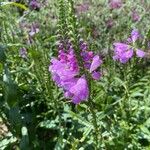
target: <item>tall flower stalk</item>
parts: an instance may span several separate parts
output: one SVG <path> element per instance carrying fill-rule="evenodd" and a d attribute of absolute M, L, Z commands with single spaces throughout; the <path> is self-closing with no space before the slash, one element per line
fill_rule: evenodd
<path fill-rule="evenodd" d="M 64 93 L 64 95 L 67 99 L 71 99 L 73 103 L 77 104 L 88 99 L 90 95 L 90 84 L 91 76 L 94 80 L 98 80 L 101 76 L 101 74 L 98 70 L 99 66 L 101 65 L 102 61 L 98 55 L 94 55 L 94 53 L 93 52 L 88 50 L 88 48 L 87 43 L 83 41 L 78 33 L 78 23 L 74 14 L 73 1 L 68 0 L 68 6 L 67 4 L 68 10 L 67 14 L 64 14 L 66 18 L 60 18 L 59 33 L 58 52 L 58 58 L 53 58 L 50 65 L 49 70 L 52 74 L 52 78 L 59 87 L 63 89 Z M 60 9 L 60 11 L 61 11 L 65 9 Z M 67 25 L 65 28 L 64 24 Z M 60 24 L 63 23 L 63 25 Z"/>
<path fill-rule="evenodd" d="M 64 93 L 64 97 L 71 100 L 74 104 L 78 104 L 82 102 L 83 101 L 87 101 L 86 103 L 88 106 L 91 113 L 93 117 L 94 135 L 96 143 L 95 147 L 98 147 L 98 128 L 95 111 L 93 111 L 93 103 L 91 95 L 92 95 L 91 90 L 91 83 L 92 79 L 95 80 L 99 80 L 101 76 L 101 74 L 99 70 L 99 68 L 102 63 L 102 61 L 99 55 L 95 55 L 94 52 L 89 50 L 88 45 L 80 36 L 78 31 L 79 27 L 77 19 L 75 15 L 75 11 L 73 1 L 71 0 L 64 1 L 60 0 L 59 3 L 59 10 L 60 10 L 58 30 L 59 37 L 58 46 L 58 55 L 57 59 L 56 57 L 51 59 L 51 63 L 49 67 L 49 71 L 51 72 L 52 78 L 55 82 L 57 86 L 63 89 Z M 68 11 L 67 10 L 66 12 L 64 8 L 65 6 Z"/>

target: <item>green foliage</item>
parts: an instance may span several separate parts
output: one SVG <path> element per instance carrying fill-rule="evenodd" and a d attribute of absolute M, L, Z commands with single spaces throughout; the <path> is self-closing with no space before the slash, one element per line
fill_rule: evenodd
<path fill-rule="evenodd" d="M 5 52 L 5 48 L 1 45 L 0 46 L 0 62 L 3 63 L 5 62 L 6 58 Z"/>
<path fill-rule="evenodd" d="M 138 28 L 141 32 L 144 38 L 143 43 L 137 43 L 149 54 L 149 48 L 147 43 L 150 39 L 149 1 L 148 0 L 143 3 L 139 0 L 135 1 L 131 0 L 124 1 L 123 8 L 112 10 L 108 5 L 108 1 L 100 0 L 85 1 L 60 0 L 56 1 L 52 0 L 45 1 L 39 1 L 41 6 L 39 10 L 31 10 L 28 1 L 23 0 L 24 4 L 13 2 L 1 2 L 0 5 L 0 121 L 0 134 L 3 133 L 0 137 L 0 149 L 42 150 L 41 149 L 47 150 L 51 149 L 60 150 L 64 149 L 77 150 L 75 149 L 84 150 L 104 149 L 113 150 L 150 150 L 150 62 L 149 57 L 139 60 L 134 60 L 124 65 L 113 61 L 112 57 L 113 51 L 113 42 L 125 40 L 128 37 L 132 28 Z M 62 90 L 57 88 L 51 78 L 48 68 L 51 58 L 57 54 L 57 49 L 56 45 L 59 40 L 71 40 L 75 47 L 78 56 L 79 52 L 79 39 L 81 36 L 86 41 L 88 41 L 91 50 L 101 55 L 103 59 L 102 72 L 102 76 L 100 80 L 91 83 L 91 99 L 92 103 L 85 102 L 75 106 L 63 97 Z M 140 16 L 140 22 L 133 22 L 131 15 L 133 8 L 137 11 Z M 27 57 L 22 58 L 20 52 L 20 48 L 25 48 L 27 52 Z M 108 26 L 108 20 L 113 20 L 113 26 Z M 3 129 L 5 125 L 8 129 L 7 132 Z M 88 8 L 83 11 L 82 10 L 87 4 Z M 20 14 L 20 8 L 24 13 Z"/>

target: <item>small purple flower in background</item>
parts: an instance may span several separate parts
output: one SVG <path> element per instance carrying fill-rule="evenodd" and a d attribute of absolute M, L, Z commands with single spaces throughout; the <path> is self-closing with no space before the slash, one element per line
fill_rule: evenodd
<path fill-rule="evenodd" d="M 30 28 L 29 34 L 31 37 L 35 35 L 35 34 L 39 32 L 39 25 L 35 23 L 33 23 Z"/>
<path fill-rule="evenodd" d="M 34 42 L 34 36 L 40 31 L 39 24 L 35 22 L 31 23 L 30 23 L 23 21 L 21 22 L 20 23 L 20 27 L 22 30 L 22 31 L 27 33 L 28 34 L 28 38 L 26 38 L 26 43 L 30 45 L 31 44 Z"/>
<path fill-rule="evenodd" d="M 133 10 L 131 16 L 132 20 L 136 22 L 140 20 L 140 17 L 138 13 L 136 12 L 138 11 Z"/>
<path fill-rule="evenodd" d="M 77 13 L 81 13 L 85 12 L 89 10 L 89 4 L 87 3 L 81 3 L 83 4 L 78 4 L 76 7 L 76 11 Z"/>
<path fill-rule="evenodd" d="M 139 39 L 141 37 L 139 31 L 137 29 L 133 29 L 131 33 L 131 38 L 133 43 Z"/>
<path fill-rule="evenodd" d="M 30 8 L 34 10 L 39 10 L 40 8 L 40 3 L 36 0 L 31 0 L 29 4 Z"/>
<path fill-rule="evenodd" d="M 150 42 L 149 40 L 147 44 L 148 48 L 150 48 Z"/>
<path fill-rule="evenodd" d="M 133 50 L 129 47 L 129 45 L 122 43 L 114 43 L 114 45 L 115 49 L 114 47 L 115 51 L 114 49 L 115 55 L 113 57 L 114 60 L 117 60 L 121 62 L 122 63 L 126 63 L 131 57 L 132 59 L 133 54 Z"/>
<path fill-rule="evenodd" d="M 84 75 L 80 75 L 80 67 L 76 58 L 72 44 L 68 42 L 67 49 L 65 49 L 63 44 L 61 42 L 58 46 L 59 54 L 58 53 L 58 58 L 53 58 L 49 67 L 49 71 L 51 72 L 52 76 L 52 78 L 59 87 L 63 88 L 65 97 L 71 99 L 73 103 L 77 104 L 88 99 L 89 93 L 88 85 Z M 82 39 L 80 42 L 81 56 L 83 60 L 83 64 L 85 68 L 86 69 L 87 69 L 93 78 L 95 80 L 99 80 L 100 76 L 101 78 L 101 74 L 98 70 L 98 67 L 101 65 L 102 61 L 98 55 L 95 55 L 94 57 L 94 53 L 92 51 L 88 51 L 88 48 L 87 43 L 85 43 Z"/>
<path fill-rule="evenodd" d="M 20 57 L 24 58 L 25 60 L 27 57 L 27 52 L 26 48 L 22 47 L 24 48 L 20 48 L 19 53 Z"/>
<path fill-rule="evenodd" d="M 122 7 L 122 0 L 109 0 L 109 5 L 111 9 L 120 9 L 118 8 Z"/>
<path fill-rule="evenodd" d="M 124 64 L 125 63 L 127 63 L 134 55 L 136 52 L 136 56 L 140 58 L 141 58 L 145 57 L 145 52 L 142 50 L 137 49 L 133 47 L 133 45 L 141 36 L 137 29 L 133 29 L 131 33 L 131 37 L 127 39 L 127 44 L 125 43 L 114 43 L 114 54 L 113 59 L 119 61 Z"/>
<path fill-rule="evenodd" d="M 111 17 L 108 21 L 107 19 L 106 25 L 108 28 L 112 28 L 114 24 L 113 19 Z"/>
<path fill-rule="evenodd" d="M 39 29 L 39 25 L 36 23 L 32 23 L 28 29 L 27 28 L 28 32 L 28 35 L 27 44 L 29 44 L 29 45 L 33 43 L 34 43 L 34 38 L 35 34 L 37 34 L 40 30 Z"/>

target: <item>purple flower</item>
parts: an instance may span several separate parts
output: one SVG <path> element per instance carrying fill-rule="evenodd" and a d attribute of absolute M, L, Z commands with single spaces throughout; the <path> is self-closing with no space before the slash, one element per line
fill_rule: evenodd
<path fill-rule="evenodd" d="M 122 63 L 126 63 L 131 57 L 132 59 L 133 54 L 133 50 L 129 47 L 129 45 L 122 43 L 114 43 L 114 50 L 115 48 L 114 53 L 113 59 L 116 60 L 120 61 Z"/>
<path fill-rule="evenodd" d="M 135 21 L 135 22 L 140 20 L 140 17 L 138 13 L 134 10 L 133 9 L 131 16 L 132 20 Z"/>
<path fill-rule="evenodd" d="M 98 80 L 100 79 L 101 75 L 102 74 L 98 71 L 94 71 L 92 74 L 93 79 Z"/>
<path fill-rule="evenodd" d="M 56 80 L 53 81 L 55 81 L 61 85 L 61 82 L 60 84 L 59 80 L 63 82 L 64 81 L 70 79 L 71 79 L 77 75 L 79 74 L 79 72 L 76 62 L 76 60 L 72 61 L 70 61 L 66 59 L 63 60 L 63 58 L 59 59 L 61 60 L 53 59 L 51 61 L 52 65 L 50 65 L 49 70 L 52 74 Z"/>
<path fill-rule="evenodd" d="M 27 57 L 27 52 L 26 47 L 25 49 L 24 47 L 20 49 L 19 53 L 21 57 L 26 59 Z"/>
<path fill-rule="evenodd" d="M 73 94 L 67 91 L 64 93 L 64 97 L 68 99 L 72 98 Z"/>
<path fill-rule="evenodd" d="M 74 59 L 73 58 L 71 62 L 69 58 L 68 60 L 64 57 L 60 57 L 61 59 L 65 59 L 62 63 L 61 60 L 54 59 L 53 58 L 51 62 L 52 64 L 51 66 L 50 64 L 49 71 L 51 71 L 53 80 L 55 81 L 58 86 L 63 88 L 65 92 L 64 96 L 67 98 L 71 98 L 73 103 L 77 104 L 81 102 L 82 101 L 86 100 L 88 98 L 88 94 L 89 92 L 86 80 L 84 77 L 78 78 L 77 76 L 79 73 L 78 67 L 74 69 L 71 64 L 72 64 L 72 61 L 75 61 L 76 64 L 76 60 Z M 70 56 L 69 54 L 67 55 L 66 53 L 67 57 Z M 76 65 L 75 63 L 74 65 Z"/>
<path fill-rule="evenodd" d="M 23 32 L 27 32 L 28 36 L 28 38 L 26 38 L 26 44 L 29 45 L 33 44 L 34 42 L 34 35 L 38 33 L 40 31 L 39 26 L 39 24 L 35 22 L 34 22 L 31 24 L 27 22 L 22 22 L 21 21 L 20 26 L 23 31 Z"/>
<path fill-rule="evenodd" d="M 68 44 L 67 49 L 68 50 L 63 50 L 65 49 L 62 43 L 60 43 L 58 47 L 59 51 L 58 58 L 54 58 L 51 60 L 51 64 L 49 67 L 49 71 L 50 71 L 52 75 L 52 79 L 54 80 L 56 84 L 64 90 L 64 96 L 67 98 L 72 99 L 72 102 L 76 104 L 80 103 L 82 101 L 87 100 L 89 95 L 89 91 L 86 79 L 85 80 L 85 75 L 81 75 L 80 72 L 79 65 L 78 67 L 78 62 L 74 53 L 74 50 L 71 44 Z M 97 80 L 101 77 L 101 73 L 98 71 L 98 67 L 101 65 L 102 61 L 98 55 L 95 55 L 94 57 L 94 53 L 92 51 L 88 51 L 87 49 L 87 45 L 85 42 L 81 42 L 80 44 L 81 52 L 81 56 L 83 60 L 82 60 L 85 68 L 83 69 L 87 69 L 91 74 L 93 78 L 93 79 Z"/>
<path fill-rule="evenodd" d="M 102 62 L 99 56 L 98 55 L 94 56 L 94 57 L 90 67 L 90 73 L 94 71 L 100 66 Z"/>
<path fill-rule="evenodd" d="M 119 9 L 122 5 L 122 0 L 109 0 L 109 5 L 111 9 Z"/>
<path fill-rule="evenodd" d="M 82 51 L 86 51 L 88 47 L 87 48 L 87 43 L 82 40 L 80 40 L 80 48 Z"/>
<path fill-rule="evenodd" d="M 130 58 L 132 58 L 134 50 L 133 52 L 133 49 L 128 49 L 127 51 L 122 54 L 122 57 L 121 55 L 119 59 L 121 63 L 125 63 L 129 61 Z"/>
<path fill-rule="evenodd" d="M 82 101 L 87 100 L 89 95 L 89 91 L 86 79 L 84 77 L 80 77 L 82 78 L 79 78 L 76 84 L 70 88 L 69 92 L 73 95 L 72 96 L 73 103 L 77 104 L 81 102 Z"/>
<path fill-rule="evenodd" d="M 120 42 L 112 44 L 117 48 L 115 49 L 117 49 L 125 51 L 125 50 L 129 48 L 129 45 L 128 45 L 124 43 L 118 43 Z"/>
<path fill-rule="evenodd" d="M 127 39 L 127 43 L 129 44 L 123 43 L 114 43 L 114 54 L 113 59 L 122 62 L 120 63 L 125 63 L 129 61 L 129 59 L 131 59 L 133 57 L 134 53 L 135 50 L 137 57 L 143 58 L 144 56 L 145 58 L 145 52 L 141 50 L 137 49 L 132 46 L 134 46 L 134 42 L 135 42 L 141 37 L 140 34 L 137 29 L 133 29 L 135 30 L 132 30 L 131 35 L 131 37 Z"/>
<path fill-rule="evenodd" d="M 29 5 L 31 8 L 31 9 L 35 10 L 39 10 L 40 8 L 40 3 L 36 0 L 31 0 L 31 3 L 30 1 Z"/>
<path fill-rule="evenodd" d="M 131 38 L 133 42 L 133 43 L 140 38 L 140 34 L 137 29 L 133 29 L 131 33 Z"/>
<path fill-rule="evenodd" d="M 130 36 L 129 39 L 128 37 L 126 43 L 129 44 L 133 43 L 132 42 L 132 40 Z"/>
<path fill-rule="evenodd" d="M 137 49 L 136 52 L 137 57 L 142 58 L 145 56 L 145 52 L 141 50 Z"/>
<path fill-rule="evenodd" d="M 35 34 L 39 32 L 39 28 L 38 24 L 32 24 L 32 25 L 29 32 L 30 37 L 34 36 Z"/>

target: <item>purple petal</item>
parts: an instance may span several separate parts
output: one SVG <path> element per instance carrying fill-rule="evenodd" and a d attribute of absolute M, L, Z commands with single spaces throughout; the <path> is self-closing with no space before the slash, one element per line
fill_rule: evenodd
<path fill-rule="evenodd" d="M 124 64 L 127 63 L 128 59 L 129 60 L 124 53 L 120 58 L 119 57 L 120 62 Z"/>
<path fill-rule="evenodd" d="M 133 21 L 135 21 L 135 22 L 140 20 L 140 17 L 138 13 L 134 10 L 134 12 L 133 10 L 131 16 Z"/>
<path fill-rule="evenodd" d="M 61 86 L 66 90 L 68 90 L 72 87 L 76 85 L 78 79 L 74 78 L 70 79 L 69 79 L 61 82 Z"/>
<path fill-rule="evenodd" d="M 133 49 L 131 49 L 127 51 L 121 55 L 119 59 L 121 63 L 127 63 L 125 62 L 129 61 L 130 57 L 131 59 L 134 53 Z"/>
<path fill-rule="evenodd" d="M 94 71 L 92 74 L 93 79 L 98 80 L 100 79 L 101 75 L 101 73 L 99 72 Z"/>
<path fill-rule="evenodd" d="M 68 91 L 64 93 L 64 97 L 68 98 L 72 98 L 73 95 L 69 92 Z"/>
<path fill-rule="evenodd" d="M 118 55 L 114 55 L 113 58 L 113 60 L 118 60 L 119 59 Z"/>
<path fill-rule="evenodd" d="M 145 56 L 145 52 L 141 50 L 138 49 L 136 52 L 137 57 L 142 58 Z"/>
<path fill-rule="evenodd" d="M 94 56 L 94 57 L 90 67 L 90 73 L 97 69 L 100 65 L 101 65 L 102 61 L 98 55 Z"/>
<path fill-rule="evenodd" d="M 113 45 L 118 48 L 121 49 L 125 50 L 129 48 L 129 45 L 125 44 L 126 43 L 122 43 L 116 42 L 118 43 L 114 43 Z"/>
<path fill-rule="evenodd" d="M 132 39 L 130 38 L 128 38 L 127 41 L 127 43 L 130 43 L 128 44 L 132 43 Z"/>
<path fill-rule="evenodd" d="M 109 5 L 111 9 L 119 9 L 122 5 L 122 1 L 120 0 L 109 0 Z"/>
<path fill-rule="evenodd" d="M 140 34 L 137 29 L 133 29 L 131 33 L 131 38 L 133 42 L 134 42 L 140 38 Z"/>
<path fill-rule="evenodd" d="M 74 95 L 73 98 L 73 103 L 77 104 L 81 102 L 82 101 L 86 100 L 87 99 L 89 95 L 89 91 L 86 79 L 83 77 L 82 77 L 78 79 L 77 84 L 70 88 L 69 92 L 73 94 Z"/>
<path fill-rule="evenodd" d="M 58 86 L 61 86 L 61 82 L 60 78 L 57 74 L 53 73 L 52 72 L 52 77 L 53 81 L 55 81 Z"/>
<path fill-rule="evenodd" d="M 125 54 L 127 58 L 132 58 L 134 52 L 133 49 L 129 49 L 131 50 L 128 50 Z"/>

